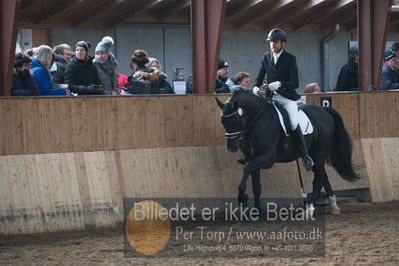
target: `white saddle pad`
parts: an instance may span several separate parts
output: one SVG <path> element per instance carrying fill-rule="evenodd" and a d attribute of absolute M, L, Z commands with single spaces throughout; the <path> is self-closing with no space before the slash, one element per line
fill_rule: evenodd
<path fill-rule="evenodd" d="M 299 124 L 301 128 L 303 135 L 307 135 L 313 133 L 313 126 L 310 120 L 306 114 L 301 110 L 299 110 L 298 118 L 299 120 Z M 287 137 L 288 136 L 289 136 L 283 120 L 283 117 L 279 110 L 273 102 L 274 109 L 275 108 L 276 109 L 279 117 L 280 123 Z"/>

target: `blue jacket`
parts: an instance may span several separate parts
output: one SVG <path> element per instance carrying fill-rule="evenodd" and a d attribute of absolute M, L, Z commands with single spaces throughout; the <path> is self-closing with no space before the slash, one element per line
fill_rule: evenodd
<path fill-rule="evenodd" d="M 38 95 L 66 95 L 66 90 L 62 88 L 58 89 L 52 89 L 52 85 L 51 81 L 50 74 L 38 61 L 34 59 L 31 63 L 31 67 L 33 74 L 35 82 L 38 88 Z"/>

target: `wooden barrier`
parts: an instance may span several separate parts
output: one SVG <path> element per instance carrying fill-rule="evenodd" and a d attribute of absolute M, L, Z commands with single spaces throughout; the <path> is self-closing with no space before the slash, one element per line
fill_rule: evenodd
<path fill-rule="evenodd" d="M 64 230 L 82 230 L 93 227 L 112 227 L 123 219 L 122 202 L 124 197 L 236 197 L 238 184 L 243 168 L 236 162 L 241 153 L 230 154 L 226 149 L 223 129 L 219 122 L 219 110 L 212 95 L 192 96 L 73 97 L 4 98 L 0 99 L 1 138 L 0 143 L 0 234 L 10 234 L 59 231 Z M 322 94 L 332 97 L 333 107 L 339 111 L 354 141 L 354 163 L 360 166 L 360 174 L 365 178 L 355 183 L 344 182 L 331 167 L 326 168 L 334 190 L 369 188 L 373 201 L 399 200 L 399 158 L 398 109 L 396 105 L 398 93 L 377 93 Z M 275 165 L 272 169 L 262 172 L 262 195 L 270 197 L 299 197 L 299 184 L 295 163 Z M 312 174 L 303 170 L 306 191 L 311 192 Z M 308 102 L 319 104 L 321 95 L 308 95 Z M 375 114 L 377 104 L 384 105 L 381 112 Z M 228 95 L 219 95 L 220 100 L 225 100 Z M 247 187 L 251 194 L 251 182 Z M 365 102 L 370 108 L 363 107 Z"/>

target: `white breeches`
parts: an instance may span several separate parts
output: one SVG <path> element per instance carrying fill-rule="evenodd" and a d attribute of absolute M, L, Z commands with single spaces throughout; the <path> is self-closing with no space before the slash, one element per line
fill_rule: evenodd
<path fill-rule="evenodd" d="M 294 130 L 297 128 L 299 122 L 298 119 L 298 109 L 297 102 L 286 98 L 277 93 L 273 96 L 273 98 L 272 99 L 277 102 L 281 104 L 287 111 L 290 119 L 291 125 L 291 129 Z"/>

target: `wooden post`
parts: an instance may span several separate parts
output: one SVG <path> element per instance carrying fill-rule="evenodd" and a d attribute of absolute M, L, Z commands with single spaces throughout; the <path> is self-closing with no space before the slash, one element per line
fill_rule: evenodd
<path fill-rule="evenodd" d="M 191 0 L 192 49 L 193 53 L 193 93 L 199 93 L 203 94 L 208 93 L 214 93 L 217 68 L 217 63 L 219 56 L 223 23 L 225 14 L 226 4 L 226 0 Z"/>
<path fill-rule="evenodd" d="M 19 6 L 20 2 L 16 0 L 9 0 L 5 1 L 0 1 L 0 12 L 1 16 L 0 21 L 1 21 L 0 28 L 1 39 L 0 60 L 0 96 L 11 96 L 11 85 L 13 64 L 15 56 L 16 41 L 18 28 L 17 19 L 19 11 Z"/>
<path fill-rule="evenodd" d="M 377 1 L 371 0 L 358 0 L 358 18 L 359 62 L 359 90 L 367 91 L 371 85 L 375 89 L 379 87 L 381 71 L 382 70 L 383 56 L 386 40 L 388 23 L 389 23 L 391 0 L 381 0 Z"/>

